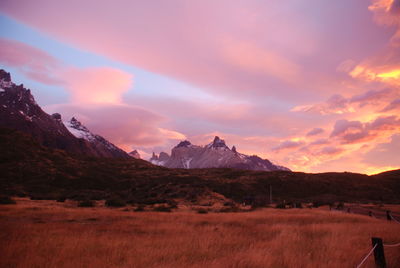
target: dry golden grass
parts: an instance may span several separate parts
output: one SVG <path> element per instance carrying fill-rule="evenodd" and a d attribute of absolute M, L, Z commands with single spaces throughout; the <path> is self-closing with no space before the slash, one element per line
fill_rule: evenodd
<path fill-rule="evenodd" d="M 0 205 L 0 267 L 142 267 L 311 267 L 355 267 L 370 249 L 370 237 L 375 236 L 382 237 L 386 243 L 400 242 L 400 224 L 392 223 L 363 216 L 313 209 L 295 209 L 287 210 L 265 209 L 258 211 L 243 213 L 222 213 L 198 214 L 191 212 L 158 213 L 154 212 L 135 212 L 104 208 L 76 208 L 66 204 L 44 201 L 35 201 L 19 200 L 17 205 Z M 385 249 L 389 267 L 400 267 L 400 247 Z M 370 258 L 364 267 L 373 267 L 373 258 Z"/>

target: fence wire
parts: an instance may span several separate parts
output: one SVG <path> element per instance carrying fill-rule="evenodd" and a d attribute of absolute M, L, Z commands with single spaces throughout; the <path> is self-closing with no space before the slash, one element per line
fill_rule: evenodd
<path fill-rule="evenodd" d="M 400 221 L 399 221 L 390 214 L 390 216 L 395 222 L 400 224 Z"/>
<path fill-rule="evenodd" d="M 397 244 L 382 244 L 386 247 L 395 247 L 400 246 L 400 243 L 395 243 Z"/>
<path fill-rule="evenodd" d="M 357 265 L 356 268 L 360 268 L 368 258 L 373 252 L 377 246 L 379 244 L 375 244 L 374 246 L 370 251 L 363 259 L 360 263 L 360 264 Z"/>

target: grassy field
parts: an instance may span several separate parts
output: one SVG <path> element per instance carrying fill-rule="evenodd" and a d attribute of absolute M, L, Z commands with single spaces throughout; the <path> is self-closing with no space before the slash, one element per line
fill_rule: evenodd
<path fill-rule="evenodd" d="M 170 213 L 154 212 L 133 212 L 130 208 L 112 209 L 102 207 L 88 208 L 77 208 L 71 203 L 57 203 L 53 201 L 33 201 L 26 199 L 18 199 L 17 205 L 0 205 L 0 267 L 172 267 L 355 267 L 371 248 L 370 237 L 375 236 L 382 237 L 385 243 L 400 242 L 400 224 L 392 223 L 363 216 L 332 212 L 320 209 L 292 209 L 288 210 L 266 209 L 243 213 L 220 213 L 198 214 L 189 210 L 183 210 Z M 386 249 L 388 267 L 400 267 L 400 247 Z M 373 257 L 369 259 L 364 267 L 373 267 Z"/>

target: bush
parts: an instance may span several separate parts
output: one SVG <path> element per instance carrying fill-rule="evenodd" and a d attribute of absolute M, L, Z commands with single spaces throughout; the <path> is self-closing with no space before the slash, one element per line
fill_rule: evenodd
<path fill-rule="evenodd" d="M 286 207 L 285 203 L 278 203 L 276 206 L 277 209 L 285 209 Z"/>
<path fill-rule="evenodd" d="M 167 203 L 171 209 L 176 208 L 178 208 L 178 203 L 176 201 L 172 200 L 167 200 Z"/>
<path fill-rule="evenodd" d="M 200 214 L 206 214 L 209 212 L 205 209 L 201 208 L 197 210 L 197 213 Z"/>
<path fill-rule="evenodd" d="M 153 211 L 162 212 L 172 212 L 171 208 L 167 206 L 162 205 L 160 206 L 155 207 L 154 206 Z"/>
<path fill-rule="evenodd" d="M 326 204 L 327 203 L 325 203 L 321 201 L 314 201 L 312 204 L 313 207 L 316 208 L 317 208 Z"/>
<path fill-rule="evenodd" d="M 339 202 L 337 205 L 336 209 L 340 210 L 344 209 L 344 203 L 343 202 Z"/>
<path fill-rule="evenodd" d="M 138 207 L 133 210 L 136 212 L 141 212 L 145 211 L 144 206 L 140 205 Z"/>
<path fill-rule="evenodd" d="M 67 197 L 60 197 L 55 201 L 58 202 L 65 202 L 66 198 Z"/>
<path fill-rule="evenodd" d="M 219 210 L 217 211 L 221 213 L 237 212 L 240 210 L 236 207 L 224 207 Z"/>
<path fill-rule="evenodd" d="M 95 206 L 93 201 L 89 200 L 83 200 L 85 201 L 81 201 L 78 203 L 78 207 L 93 207 Z"/>
<path fill-rule="evenodd" d="M 294 205 L 295 208 L 303 208 L 303 206 L 301 202 L 295 202 Z"/>
<path fill-rule="evenodd" d="M 126 202 L 120 198 L 111 198 L 106 200 L 105 205 L 109 207 L 124 207 L 126 204 Z"/>
<path fill-rule="evenodd" d="M 13 199 L 8 196 L 0 196 L 0 204 L 16 204 L 16 203 Z"/>

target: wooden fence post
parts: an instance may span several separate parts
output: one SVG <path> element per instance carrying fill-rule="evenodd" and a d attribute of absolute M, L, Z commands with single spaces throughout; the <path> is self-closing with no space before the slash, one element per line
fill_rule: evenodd
<path fill-rule="evenodd" d="M 376 244 L 376 246 L 374 250 L 374 256 L 376 267 L 381 268 L 386 268 L 386 259 L 385 261 L 383 242 L 381 238 L 373 237 L 372 238 L 372 244 L 373 248 Z"/>
<path fill-rule="evenodd" d="M 393 220 L 391 218 L 391 212 L 388 210 L 387 209 L 386 214 L 387 220 L 389 221 Z"/>

